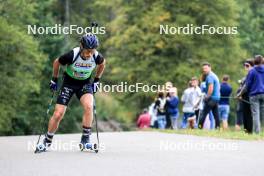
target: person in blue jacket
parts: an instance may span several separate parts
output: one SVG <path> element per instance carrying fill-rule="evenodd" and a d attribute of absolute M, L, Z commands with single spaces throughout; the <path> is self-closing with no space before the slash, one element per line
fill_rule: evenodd
<path fill-rule="evenodd" d="M 171 124 L 173 129 L 177 129 L 178 127 L 177 120 L 178 122 L 179 113 L 178 106 L 179 102 L 177 94 L 177 89 L 176 87 L 172 87 L 171 89 L 170 87 L 169 93 L 169 97 L 167 97 L 166 106 L 167 104 L 167 109 L 169 116 L 171 120 Z"/>
<path fill-rule="evenodd" d="M 254 64 L 255 64 L 254 68 L 250 70 L 247 76 L 246 81 L 246 89 L 249 93 L 249 97 L 251 106 L 251 110 L 253 118 L 253 131 L 258 134 L 261 130 L 261 120 L 263 123 L 264 119 L 264 71 L 263 58 L 261 55 L 257 55 L 254 59 Z"/>

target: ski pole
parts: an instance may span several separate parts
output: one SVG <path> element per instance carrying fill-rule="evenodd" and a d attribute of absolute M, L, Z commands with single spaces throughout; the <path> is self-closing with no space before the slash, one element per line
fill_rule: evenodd
<path fill-rule="evenodd" d="M 36 147 L 35 154 L 37 151 L 37 147 L 39 143 L 43 130 L 44 132 L 45 126 L 46 123 L 45 123 L 48 118 L 50 109 L 51 109 L 52 104 L 55 93 L 55 90 L 54 92 L 53 90 L 52 95 L 50 99 L 46 113 L 45 120 L 44 118 L 44 123 L 42 127 L 42 129 L 39 135 Z"/>
<path fill-rule="evenodd" d="M 96 113 L 96 105 L 95 96 L 92 97 L 94 97 L 94 101 L 92 102 L 94 102 L 93 107 L 94 113 L 93 113 L 95 121 L 96 130 L 97 140 L 98 145 L 97 150 L 94 151 L 97 153 L 98 153 L 100 145 L 99 147 L 99 138 L 98 127 L 98 123 Z"/>

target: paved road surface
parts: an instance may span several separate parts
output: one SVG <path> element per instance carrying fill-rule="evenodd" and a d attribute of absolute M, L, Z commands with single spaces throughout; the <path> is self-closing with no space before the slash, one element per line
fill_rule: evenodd
<path fill-rule="evenodd" d="M 202 175 L 215 176 L 226 176 L 230 175 L 249 176 L 264 176 L 264 141 L 250 141 L 228 140 L 212 138 L 182 135 L 152 132 L 125 132 L 117 133 L 101 133 L 100 137 L 102 145 L 101 150 L 98 154 L 91 152 L 80 152 L 76 146 L 79 141 L 80 134 L 60 135 L 56 135 L 54 139 L 54 146 L 49 152 L 38 154 L 33 154 L 32 145 L 38 136 L 4 137 L 0 137 L 0 176 L 90 176 L 102 176 L 106 175 L 117 176 L 186 176 L 193 175 L 198 176 Z M 95 134 L 92 139 L 95 140 Z"/>

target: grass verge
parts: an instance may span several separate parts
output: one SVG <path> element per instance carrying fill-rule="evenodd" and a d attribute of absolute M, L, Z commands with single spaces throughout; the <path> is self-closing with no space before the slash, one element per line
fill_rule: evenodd
<path fill-rule="evenodd" d="M 259 134 L 248 134 L 241 130 L 242 131 L 237 131 L 233 129 L 225 130 L 219 129 L 221 130 L 209 130 L 191 129 L 179 129 L 177 130 L 158 130 L 158 131 L 167 133 L 171 133 L 188 135 L 203 136 L 208 137 L 212 137 L 228 139 L 243 140 L 264 140 L 264 131 L 263 131 Z"/>

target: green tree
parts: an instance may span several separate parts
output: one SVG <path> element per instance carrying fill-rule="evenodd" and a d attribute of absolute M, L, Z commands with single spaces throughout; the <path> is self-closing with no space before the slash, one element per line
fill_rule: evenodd
<path fill-rule="evenodd" d="M 40 71 L 43 66 L 44 56 L 38 51 L 38 43 L 33 40 L 33 38 L 20 31 L 21 28 L 8 24 L 6 20 L 1 17 L 0 20 L 0 59 L 1 57 L 0 66 L 1 77 L 0 110 L 0 134 L 24 134 L 25 130 L 27 130 L 28 117 L 27 115 L 30 109 L 26 103 L 28 98 L 31 93 L 40 91 L 40 83 L 38 78 L 40 75 Z"/>
<path fill-rule="evenodd" d="M 0 7 L 0 12 L 1 16 L 0 21 L 0 59 L 1 57 L 0 66 L 0 71 L 2 76 L 0 98 L 1 99 L 0 104 L 0 135 L 7 134 L 25 134 L 30 133 L 31 129 L 30 122 L 35 117 L 29 116 L 34 105 L 28 104 L 28 100 L 32 98 L 32 95 L 40 93 L 40 74 L 44 66 L 45 60 L 44 55 L 40 52 L 38 42 L 32 38 L 34 37 L 27 35 L 26 24 L 31 24 L 36 22 L 34 16 L 36 3 L 33 1 L 18 0 L 2 1 Z M 19 8 L 19 15 L 15 13 Z"/>
<path fill-rule="evenodd" d="M 109 5 L 108 7 L 118 4 L 123 7 L 122 10 L 117 10 L 114 19 L 109 23 L 111 36 L 107 41 L 109 58 L 109 63 L 113 68 L 109 74 L 114 81 L 125 80 L 131 83 L 142 82 L 148 84 L 163 84 L 170 79 L 181 91 L 186 87 L 186 83 L 192 76 L 200 74 L 200 66 L 201 62 L 206 61 L 212 63 L 214 71 L 220 75 L 225 74 L 231 74 L 233 79 L 238 77 L 239 63 L 244 56 L 245 58 L 245 53 L 241 50 L 239 36 L 237 35 L 232 36 L 228 35 L 159 35 L 159 24 L 167 24 L 171 26 L 184 26 L 191 23 L 195 26 L 199 26 L 206 24 L 213 26 L 237 26 L 239 22 L 238 20 L 239 14 L 239 5 L 233 1 L 223 0 L 225 1 L 212 1 L 208 0 L 204 1 L 157 1 L 112 1 L 113 4 L 102 3 L 103 6 Z M 153 94 L 138 93 L 136 94 L 127 93 L 120 99 L 136 109 L 143 107 L 152 100 Z"/>
<path fill-rule="evenodd" d="M 264 9 L 264 1 L 262 0 L 254 0 L 250 1 L 242 0 L 237 1 L 240 2 L 241 6 L 240 15 L 240 31 L 242 42 L 242 47 L 248 52 L 248 56 L 251 57 L 254 55 L 258 54 L 262 54 L 263 56 L 264 51 L 263 47 L 264 31 L 264 17 L 263 13 Z"/>

